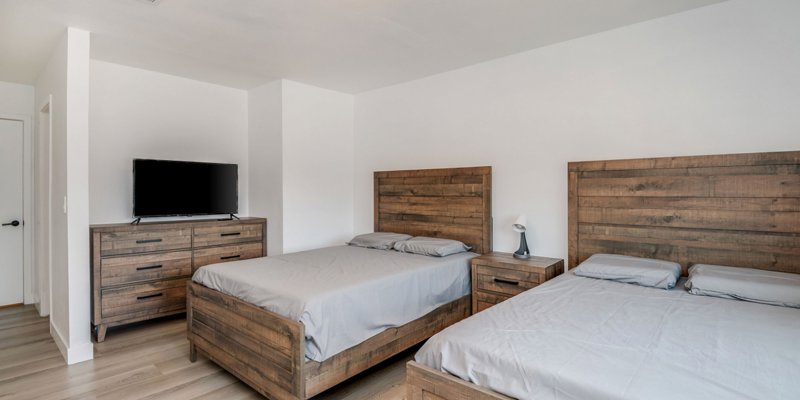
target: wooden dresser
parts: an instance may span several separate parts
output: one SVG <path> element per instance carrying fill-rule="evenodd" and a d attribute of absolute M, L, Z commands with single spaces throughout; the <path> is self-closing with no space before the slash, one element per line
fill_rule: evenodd
<path fill-rule="evenodd" d="M 93 334 L 97 342 L 104 341 L 107 328 L 168 315 L 185 312 L 187 282 L 197 268 L 205 265 L 267 256 L 266 218 L 243 218 L 239 220 L 202 220 L 142 223 L 137 225 L 126 224 L 94 225 L 90 227 L 91 239 L 91 264 L 92 312 Z"/>

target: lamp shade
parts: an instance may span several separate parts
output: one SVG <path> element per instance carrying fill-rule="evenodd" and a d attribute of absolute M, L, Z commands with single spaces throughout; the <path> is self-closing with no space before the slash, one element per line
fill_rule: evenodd
<path fill-rule="evenodd" d="M 514 224 L 513 225 L 513 229 L 517 232 L 525 232 L 526 230 L 527 222 L 527 218 L 525 214 L 520 214 L 517 218 Z"/>

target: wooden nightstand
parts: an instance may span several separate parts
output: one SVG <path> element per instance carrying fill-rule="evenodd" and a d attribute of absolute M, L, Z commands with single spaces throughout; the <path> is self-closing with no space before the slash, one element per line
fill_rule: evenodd
<path fill-rule="evenodd" d="M 560 259 L 532 256 L 528 259 L 516 259 L 509 253 L 494 252 L 471 259 L 472 313 L 476 313 L 490 307 L 549 280 L 564 272 L 564 261 Z"/>

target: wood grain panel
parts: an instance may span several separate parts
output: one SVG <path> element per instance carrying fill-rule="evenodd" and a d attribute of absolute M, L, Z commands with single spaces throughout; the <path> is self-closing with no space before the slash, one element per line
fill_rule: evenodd
<path fill-rule="evenodd" d="M 435 310 L 407 324 L 389 329 L 356 346 L 342 352 L 322 362 L 308 361 L 305 366 L 306 382 L 306 397 L 312 397 L 340 382 L 383 361 L 424 340 L 468 316 L 470 311 L 470 296 L 465 296 L 439 307 Z"/>
<path fill-rule="evenodd" d="M 601 252 L 664 259 L 680 262 L 686 270 L 690 264 L 707 263 L 800 273 L 800 152 L 765 153 L 580 162 L 569 163 L 569 266 L 574 267 L 592 254 Z"/>
<path fill-rule="evenodd" d="M 482 185 L 478 184 L 417 184 L 413 185 L 379 185 L 379 194 L 389 196 L 411 196 L 434 197 L 480 197 L 482 193 Z"/>
<path fill-rule="evenodd" d="M 650 170 L 684 168 L 722 167 L 739 166 L 748 167 L 770 165 L 800 165 L 800 151 L 787 151 L 785 152 L 776 152 L 754 153 L 690 156 L 668 157 L 615 160 L 586 161 L 578 162 L 569 162 L 568 171 L 602 171 L 625 170 Z"/>
<path fill-rule="evenodd" d="M 303 325 L 225 294 L 192 282 L 188 282 L 188 297 L 191 310 L 188 316 L 188 337 L 193 353 L 201 352 L 268 398 L 281 399 L 295 399 L 304 398 L 304 383 L 302 370 L 304 357 L 304 330 Z M 285 356 L 263 357 L 259 355 L 277 351 Z M 202 321 L 218 321 L 215 330 Z"/>
<path fill-rule="evenodd" d="M 656 209 L 679 210 L 759 211 L 768 212 L 800 212 L 800 198 L 726 198 L 682 197 L 619 197 L 615 196 L 603 197 L 576 197 L 575 200 L 581 208 L 607 208 L 630 209 Z"/>
<path fill-rule="evenodd" d="M 160 229 L 142 225 L 144 226 L 132 226 L 126 231 L 121 231 L 103 232 L 101 235 L 101 243 L 100 252 L 102 257 L 109 256 L 157 251 L 161 251 L 181 249 L 187 249 L 191 247 L 191 227 L 183 228 Z"/>
<path fill-rule="evenodd" d="M 613 225 L 589 224 L 579 224 L 579 231 L 582 239 L 629 241 L 636 241 L 656 244 L 668 241 L 676 245 L 687 247 L 703 247 L 711 249 L 728 250 L 737 250 L 749 252 L 756 252 L 783 253 L 800 255 L 800 235 L 770 232 L 724 231 L 689 229 L 677 229 L 658 227 L 644 227 Z"/>
<path fill-rule="evenodd" d="M 375 231 L 382 231 L 404 233 L 416 236 L 438 237 L 459 240 L 473 247 L 473 251 L 480 253 L 491 252 L 491 167 L 469 167 L 422 170 L 394 171 L 380 171 L 374 173 L 374 207 Z"/>
<path fill-rule="evenodd" d="M 578 196 L 641 196 L 664 197 L 800 197 L 800 175 L 729 175 L 727 176 L 655 176 L 620 178 L 582 178 Z"/>
<path fill-rule="evenodd" d="M 192 255 L 191 251 L 172 252 L 138 255 L 123 257 L 117 257 L 101 258 L 100 265 L 101 288 L 113 285 L 138 282 L 157 279 L 163 279 L 179 277 L 187 277 L 191 275 Z"/>
<path fill-rule="evenodd" d="M 101 290 L 102 314 L 104 318 L 137 313 L 145 311 L 164 312 L 168 309 L 181 310 L 185 308 L 185 294 L 187 279 L 175 279 L 170 280 L 151 282 L 142 284 L 122 286 Z"/>
<path fill-rule="evenodd" d="M 250 243 L 220 246 L 198 249 L 193 251 L 193 266 L 194 270 L 203 266 L 211 264 L 229 262 L 261 257 L 263 256 L 263 246 L 262 242 L 253 242 Z"/>
<path fill-rule="evenodd" d="M 796 165 L 741 165 L 737 166 L 707 167 L 675 168 L 647 169 L 606 170 L 590 171 L 584 171 L 580 172 L 580 178 L 617 178 L 634 177 L 657 176 L 707 176 L 730 175 L 788 175 L 800 173 L 800 166 Z"/>
<path fill-rule="evenodd" d="M 511 298 L 510 296 L 507 296 L 490 293 L 482 292 L 477 292 L 474 294 L 475 298 L 475 309 L 473 313 L 479 312 L 492 306 Z"/>
<path fill-rule="evenodd" d="M 478 291 L 486 291 L 513 296 L 530 289 L 538 285 L 541 279 L 537 273 L 526 271 L 515 270 L 481 265 L 476 265 L 477 270 L 475 276 Z"/>
<path fill-rule="evenodd" d="M 638 226 L 661 226 L 668 227 L 747 231 L 800 233 L 800 212 L 793 212 L 710 210 L 662 209 L 624 209 L 592 207 L 581 207 L 578 212 L 578 223 L 612 224 Z"/>
<path fill-rule="evenodd" d="M 232 224 L 213 226 L 202 226 L 195 228 L 193 233 L 194 247 L 199 247 L 221 245 L 258 241 L 262 241 L 263 232 L 263 228 L 262 224 L 242 223 Z"/>
<path fill-rule="evenodd" d="M 433 369 L 422 364 L 412 361 L 407 364 L 407 400 L 414 400 L 437 399 L 454 400 L 512 400 L 511 398 L 481 387 L 448 374 Z"/>

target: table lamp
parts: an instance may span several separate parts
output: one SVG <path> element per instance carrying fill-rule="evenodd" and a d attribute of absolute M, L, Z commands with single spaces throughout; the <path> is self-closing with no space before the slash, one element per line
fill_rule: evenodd
<path fill-rule="evenodd" d="M 513 225 L 513 228 L 515 231 L 520 233 L 520 242 L 519 249 L 512 255 L 516 258 L 521 259 L 526 259 L 530 258 L 530 255 L 527 243 L 526 236 L 525 231 L 526 233 L 527 218 L 525 214 L 520 214 L 517 219 Z"/>

